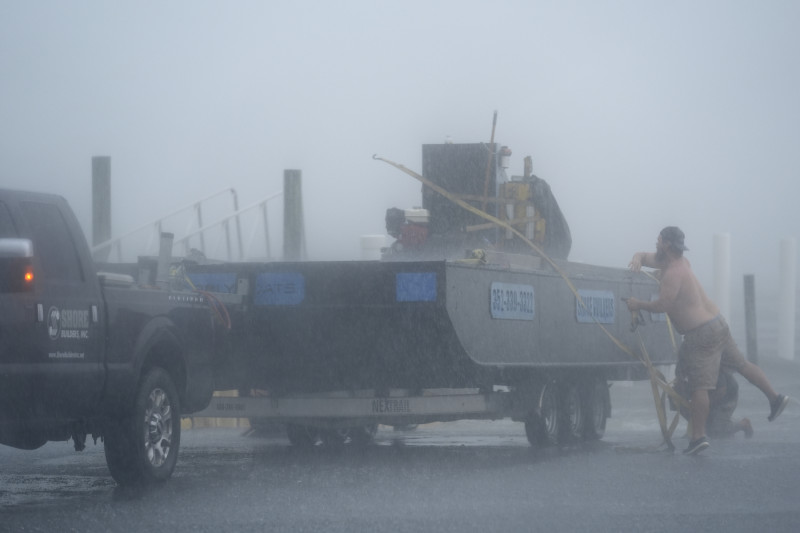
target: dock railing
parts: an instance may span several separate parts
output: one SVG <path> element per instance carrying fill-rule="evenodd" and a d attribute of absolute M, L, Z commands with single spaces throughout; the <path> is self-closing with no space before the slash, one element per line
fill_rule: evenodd
<path fill-rule="evenodd" d="M 218 253 L 224 245 L 224 256 L 213 259 L 242 260 L 255 257 L 272 259 L 272 249 L 270 241 L 269 211 L 270 203 L 283 195 L 282 190 L 240 209 L 236 189 L 226 188 L 195 202 L 177 209 L 164 216 L 121 235 L 95 245 L 92 249 L 94 254 L 103 253 L 110 259 L 114 257 L 118 262 L 134 260 L 137 255 L 157 255 L 161 232 L 173 232 L 173 256 L 188 256 L 194 249 L 207 257 Z M 224 214 L 211 223 L 205 223 L 204 218 L 213 208 L 209 205 L 227 196 L 231 204 L 222 208 Z M 249 228 L 246 238 L 243 233 L 243 224 Z M 255 241 L 259 235 L 263 245 Z M 216 205 L 215 215 L 221 210 Z"/>

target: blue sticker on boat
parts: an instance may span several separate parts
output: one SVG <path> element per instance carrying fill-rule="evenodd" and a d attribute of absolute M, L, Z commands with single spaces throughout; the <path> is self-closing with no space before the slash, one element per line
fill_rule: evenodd
<path fill-rule="evenodd" d="M 303 302 L 305 295 L 305 279 L 303 275 L 299 273 L 287 272 L 289 273 L 270 272 L 259 274 L 256 279 L 256 285 L 254 295 L 254 305 L 266 306 L 297 305 Z"/>
<path fill-rule="evenodd" d="M 577 321 L 580 323 L 594 323 L 595 321 L 604 324 L 611 324 L 615 323 L 615 300 L 614 293 L 610 291 L 592 290 L 587 290 L 579 289 L 578 293 L 584 304 L 583 306 L 576 297 L 576 305 Z"/>
<path fill-rule="evenodd" d="M 396 300 L 399 302 L 429 302 L 436 301 L 437 295 L 437 277 L 436 273 L 429 272 L 413 273 L 396 273 Z"/>
<path fill-rule="evenodd" d="M 195 289 L 210 292 L 236 294 L 237 276 L 235 273 L 188 273 L 187 275 Z"/>

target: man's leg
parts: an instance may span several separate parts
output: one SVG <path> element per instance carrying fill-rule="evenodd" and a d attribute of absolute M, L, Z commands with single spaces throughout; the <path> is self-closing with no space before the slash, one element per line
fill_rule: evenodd
<path fill-rule="evenodd" d="M 727 327 L 726 338 L 721 357 L 721 364 L 726 367 L 736 370 L 750 382 L 762 391 L 768 399 L 770 406 L 770 414 L 768 418 L 771 421 L 778 417 L 789 402 L 789 398 L 785 395 L 779 394 L 773 389 L 769 381 L 761 368 L 745 359 L 732 337 Z"/>
<path fill-rule="evenodd" d="M 748 418 L 743 418 L 738 424 L 738 428 L 745 433 L 745 438 L 751 438 L 754 433 L 751 422 Z"/>
<path fill-rule="evenodd" d="M 695 455 L 709 447 L 709 443 L 705 433 L 705 428 L 707 419 L 709 412 L 709 397 L 707 389 L 697 388 L 692 392 L 691 411 L 692 418 L 690 423 L 691 429 L 691 439 L 688 446 L 683 453 L 689 455 Z"/>
<path fill-rule="evenodd" d="M 719 323 L 715 322 L 710 325 L 701 326 L 685 334 L 679 352 L 679 356 L 689 381 L 688 385 L 691 392 L 691 440 L 688 447 L 683 453 L 692 455 L 696 454 L 710 446 L 706 437 L 706 425 L 710 406 L 709 391 L 716 388 L 719 376 L 721 355 L 725 340 L 724 331 Z"/>
<path fill-rule="evenodd" d="M 771 403 L 775 401 L 778 395 L 771 385 L 766 376 L 761 368 L 754 364 L 746 361 L 742 367 L 738 369 L 740 374 L 763 392 Z"/>
<path fill-rule="evenodd" d="M 706 423 L 709 412 L 709 399 L 708 390 L 704 389 L 697 389 L 692 392 L 691 407 L 691 440 L 694 441 L 706 436 Z"/>

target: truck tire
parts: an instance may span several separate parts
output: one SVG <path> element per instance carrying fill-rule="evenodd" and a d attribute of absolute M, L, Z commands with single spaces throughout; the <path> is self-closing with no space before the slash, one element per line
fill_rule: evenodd
<path fill-rule="evenodd" d="M 105 434 L 104 445 L 107 465 L 112 476 L 119 485 L 143 485 L 166 481 L 172 474 L 177 461 L 181 433 L 180 410 L 179 398 L 170 375 L 163 369 L 157 367 L 148 371 L 141 381 L 136 395 L 132 411 L 124 418 L 110 423 Z"/>

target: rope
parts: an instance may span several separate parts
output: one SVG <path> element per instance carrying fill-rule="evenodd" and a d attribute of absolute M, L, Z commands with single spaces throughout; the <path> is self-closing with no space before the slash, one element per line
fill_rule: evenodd
<path fill-rule="evenodd" d="M 183 273 L 183 281 L 189 285 L 193 291 L 204 296 L 216 318 L 226 330 L 230 330 L 232 325 L 230 316 L 226 306 L 213 293 L 195 288 L 196 287 L 186 273 L 184 268 Z"/>

